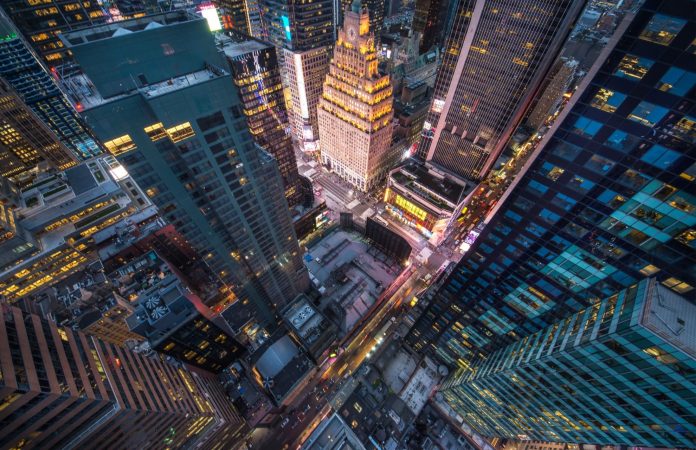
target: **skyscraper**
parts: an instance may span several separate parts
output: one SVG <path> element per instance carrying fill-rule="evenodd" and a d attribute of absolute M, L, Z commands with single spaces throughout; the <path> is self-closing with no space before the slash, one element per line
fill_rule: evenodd
<path fill-rule="evenodd" d="M 318 151 L 318 130 L 317 107 L 322 90 L 322 83 L 328 70 L 329 56 L 333 42 L 334 19 L 333 0 L 320 0 L 309 2 L 290 0 L 261 0 L 262 16 L 269 40 L 277 49 L 284 85 L 289 91 L 289 108 L 291 129 L 296 142 L 302 151 Z"/>
<path fill-rule="evenodd" d="M 0 79 L 0 176 L 13 183 L 15 187 L 20 188 L 31 182 L 38 172 L 37 167 L 42 162 L 58 170 L 63 170 L 75 165 L 77 160 L 73 155 L 34 114 L 22 101 L 16 93 L 1 77 Z"/>
<path fill-rule="evenodd" d="M 65 43 L 74 53 L 84 73 L 66 81 L 74 97 L 83 104 L 83 114 L 109 151 L 116 155 L 157 206 L 165 219 L 176 227 L 219 275 L 232 287 L 241 302 L 256 304 L 262 322 L 273 322 L 273 307 L 281 306 L 307 287 L 309 282 L 295 235 L 277 166 L 273 158 L 255 145 L 248 131 L 242 104 L 225 61 L 218 51 L 205 20 L 179 11 L 63 34 Z"/>
<path fill-rule="evenodd" d="M 584 2 L 568 0 L 558 1 L 540 0 L 522 4 L 492 0 L 462 0 L 458 4 L 452 30 L 447 39 L 443 61 L 438 72 L 431 110 L 424 126 L 424 136 L 418 149 L 418 157 L 465 179 L 482 180 L 504 148 L 556 56 Z"/>
<path fill-rule="evenodd" d="M 0 434 L 0 445 L 4 448 L 31 446 L 42 448 L 176 448 L 221 444 L 227 447 L 242 438 L 246 425 L 227 398 L 223 388 L 213 376 L 201 371 L 193 372 L 185 366 L 175 367 L 156 358 L 151 358 L 66 328 L 59 328 L 55 323 L 4 305 L 0 319 L 0 360 L 3 371 L 0 388 L 3 395 Z"/>
<path fill-rule="evenodd" d="M 275 50 L 273 46 L 250 38 L 230 39 L 223 39 L 221 41 L 223 51 L 232 70 L 235 84 L 239 90 L 248 126 L 255 142 L 276 159 L 283 181 L 287 203 L 292 207 L 302 202 L 302 190 L 290 133 L 287 111 L 283 94 L 283 88 Z"/>
<path fill-rule="evenodd" d="M 86 27 L 127 19 L 139 17 L 159 11 L 161 2 L 154 0 L 115 0 L 107 2 L 92 1 L 74 2 L 66 0 L 8 0 L 2 2 L 2 7 L 34 50 L 48 67 L 62 73 L 70 71 L 73 62 L 73 58 L 71 53 L 60 39 L 60 34 Z"/>
<path fill-rule="evenodd" d="M 258 0 L 216 0 L 212 3 L 219 8 L 219 13 L 223 27 L 228 30 L 248 36 L 263 38 L 265 34 L 262 27 Z"/>
<path fill-rule="evenodd" d="M 379 74 L 374 34 L 369 28 L 369 18 L 367 10 L 357 0 L 345 11 L 343 26 L 339 33 L 329 71 L 325 81 L 318 111 L 322 163 L 361 191 L 369 191 L 382 179 L 401 155 L 394 155 L 391 143 L 393 130 L 393 90 L 389 75 Z"/>
<path fill-rule="evenodd" d="M 428 51 L 434 45 L 441 44 L 445 36 L 448 7 L 451 1 L 445 0 L 417 0 L 415 3 L 415 10 L 411 29 L 415 33 L 419 33 L 422 37 L 420 44 L 420 53 Z"/>
<path fill-rule="evenodd" d="M 366 8 L 369 16 L 369 29 L 374 35 L 375 45 L 378 46 L 382 30 L 385 16 L 385 1 L 377 0 L 361 0 L 361 6 Z M 338 27 L 344 25 L 345 15 L 346 10 L 350 10 L 352 4 L 352 0 L 340 0 L 341 16 L 341 21 L 336 23 L 337 29 L 337 36 L 338 34 Z"/>
<path fill-rule="evenodd" d="M 16 92 L 20 97 L 33 111 L 56 135 L 65 146 L 70 149 L 78 159 L 86 159 L 102 153 L 101 149 L 81 119 L 60 90 L 54 78 L 47 72 L 23 39 L 18 36 L 14 27 L 7 18 L 0 14 L 0 33 L 3 37 L 0 41 L 0 75 Z"/>
<path fill-rule="evenodd" d="M 696 351 L 696 305 L 651 279 L 645 280 L 493 353 L 486 360 L 478 361 L 471 372 L 451 379 L 441 387 L 444 395 L 460 414 L 483 435 L 542 440 L 553 442 L 591 442 L 597 444 L 675 448 L 692 448 L 696 431 Z"/>
<path fill-rule="evenodd" d="M 694 104 L 690 100 L 696 81 L 693 66 L 694 19 L 688 12 L 689 1 L 649 2 L 624 20 L 536 150 L 499 203 L 492 219 L 440 290 L 407 339 L 417 349 L 430 349 L 444 360 L 466 372 L 492 352 L 543 329 L 648 276 L 691 301 L 696 297 L 696 234 L 696 194 L 693 181 L 696 177 Z"/>

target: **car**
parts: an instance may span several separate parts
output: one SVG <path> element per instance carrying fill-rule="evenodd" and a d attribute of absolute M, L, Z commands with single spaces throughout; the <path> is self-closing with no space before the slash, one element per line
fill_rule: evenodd
<path fill-rule="evenodd" d="M 309 404 L 308 403 L 304 409 L 303 408 L 303 413 L 304 413 L 308 412 L 311 408 L 311 405 Z"/>
<path fill-rule="evenodd" d="M 290 421 L 290 417 L 285 417 L 281 423 L 280 425 L 281 429 L 283 429 L 287 426 Z"/>

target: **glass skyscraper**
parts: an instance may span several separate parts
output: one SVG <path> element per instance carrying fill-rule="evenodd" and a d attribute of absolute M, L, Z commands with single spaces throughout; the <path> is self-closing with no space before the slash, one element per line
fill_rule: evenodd
<path fill-rule="evenodd" d="M 535 0 L 522 3 L 508 0 L 460 0 L 457 6 L 452 28 L 446 40 L 443 60 L 437 75 L 432 104 L 425 123 L 422 139 L 417 152 L 418 157 L 438 167 L 465 179 L 482 180 L 504 148 L 561 47 L 584 2 L 568 0 Z M 428 34 L 427 24 L 415 20 L 414 28 Z M 426 22 L 435 21 L 435 17 L 429 17 Z"/>
<path fill-rule="evenodd" d="M 417 350 L 436 352 L 444 361 L 467 372 L 472 362 L 538 331 L 648 276 L 693 302 L 696 297 L 696 186 L 696 144 L 693 63 L 696 26 L 687 1 L 646 1 L 637 12 L 626 17 L 553 126 L 500 202 L 492 219 L 419 320 L 407 339 Z"/>
<path fill-rule="evenodd" d="M 271 324 L 275 317 L 273 311 L 307 288 L 309 280 L 293 228 L 277 164 L 271 156 L 255 145 L 248 130 L 242 104 L 225 61 L 216 47 L 205 20 L 177 11 L 69 33 L 62 37 L 73 52 L 84 73 L 65 81 L 75 99 L 84 105 L 84 116 L 110 152 L 118 158 L 159 208 L 163 217 L 177 228 L 223 280 L 230 284 L 242 303 L 256 304 L 261 323 Z"/>
<path fill-rule="evenodd" d="M 491 354 L 489 358 L 478 362 L 471 372 L 450 379 L 442 388 L 445 397 L 465 419 L 484 435 L 558 442 L 621 444 L 629 446 L 672 447 L 693 447 L 696 430 L 696 347 L 696 305 L 651 279 L 645 280 Z"/>
<path fill-rule="evenodd" d="M 70 149 L 77 158 L 83 160 L 102 153 L 102 150 L 75 110 L 60 90 L 53 76 L 49 74 L 23 39 L 18 35 L 16 30 L 9 20 L 0 12 L 0 75 L 17 93 L 21 98 L 32 110 L 56 135 L 65 146 Z"/>

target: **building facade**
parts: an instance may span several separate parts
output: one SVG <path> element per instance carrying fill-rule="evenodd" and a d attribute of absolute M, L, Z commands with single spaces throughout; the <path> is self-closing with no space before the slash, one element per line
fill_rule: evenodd
<path fill-rule="evenodd" d="M 384 177 L 401 155 L 394 155 L 391 143 L 393 131 L 393 90 L 389 75 L 379 74 L 374 35 L 369 28 L 369 16 L 366 8 L 361 8 L 358 0 L 345 12 L 343 28 L 339 32 L 329 72 L 325 80 L 318 110 L 322 163 L 364 193 L 374 188 Z"/>
<path fill-rule="evenodd" d="M 108 11 L 98 2 L 69 2 L 62 0 L 33 1 L 29 0 L 12 0 L 3 2 L 2 7 L 23 35 L 46 65 L 51 68 L 59 68 L 72 62 L 72 56 L 69 51 L 60 40 L 60 34 L 73 29 L 106 23 L 109 18 Z"/>
<path fill-rule="evenodd" d="M 496 206 L 494 214 L 475 243 L 454 270 L 407 338 L 416 349 L 429 350 L 451 365 L 469 371 L 472 362 L 555 323 L 648 276 L 655 277 L 659 283 L 693 302 L 696 294 L 695 256 L 696 194 L 693 183 L 696 167 L 693 101 L 688 100 L 694 89 L 691 46 L 696 33 L 693 18 L 684 13 L 687 2 L 648 1 L 634 14 L 627 15 L 535 153 Z"/>
<path fill-rule="evenodd" d="M 441 45 L 446 35 L 447 14 L 451 0 L 417 0 L 415 3 L 415 11 L 411 28 L 414 33 L 418 33 L 422 38 L 419 47 L 421 53 L 429 50 L 436 45 Z"/>
<path fill-rule="evenodd" d="M 523 11 L 516 3 L 497 1 L 474 0 L 459 2 L 451 32 L 447 38 L 443 60 L 437 75 L 433 100 L 418 152 L 420 158 L 466 179 L 481 180 L 501 153 L 564 42 L 572 24 L 583 6 L 583 2 L 541 0 L 526 4 Z"/>
<path fill-rule="evenodd" d="M 276 162 L 253 142 L 236 88 L 205 21 L 180 11 L 70 33 L 62 37 L 74 53 L 84 73 L 66 81 L 75 99 L 84 105 L 84 115 L 110 151 L 118 158 L 159 208 L 163 217 L 180 231 L 210 266 L 236 293 L 240 302 L 254 304 L 261 322 L 273 323 L 273 310 L 306 289 L 310 280 L 302 262 Z M 104 69 L 114 67 L 115 61 L 123 61 L 121 71 Z"/>
<path fill-rule="evenodd" d="M 379 48 L 380 38 L 383 27 L 385 15 L 385 2 L 378 0 L 361 0 L 361 6 L 367 9 L 369 17 L 369 28 L 374 35 L 375 42 L 375 46 Z M 343 25 L 344 16 L 346 9 L 350 8 L 353 0 L 341 0 L 340 2 L 341 20 L 336 22 L 336 37 L 338 37 L 339 28 Z"/>
<path fill-rule="evenodd" d="M 571 59 L 559 59 L 552 68 L 549 74 L 549 79 L 541 88 L 540 94 L 529 114 L 525 122 L 535 130 L 540 128 L 545 124 L 558 108 L 565 96 L 570 94 L 568 91 L 575 76 L 579 65 L 578 61 Z"/>
<path fill-rule="evenodd" d="M 334 18 L 333 0 L 321 0 L 310 2 L 300 2 L 293 0 L 261 0 L 262 17 L 268 41 L 276 47 L 284 85 L 286 89 L 286 96 L 292 133 L 299 150 L 313 152 L 318 150 L 318 121 L 316 112 L 322 89 L 322 84 L 328 70 L 331 48 L 333 44 Z"/>
<path fill-rule="evenodd" d="M 102 150 L 76 111 L 60 90 L 53 76 L 49 74 L 24 40 L 18 35 L 16 30 L 7 18 L 0 14 L 0 32 L 4 37 L 0 42 L 0 75 L 5 81 L 60 140 L 78 159 L 83 160 L 101 154 Z"/>
<path fill-rule="evenodd" d="M 18 188 L 29 185 L 38 174 L 38 168 L 39 164 L 58 170 L 64 170 L 77 164 L 77 160 L 73 153 L 60 142 L 57 138 L 21 99 L 17 94 L 1 77 L 0 80 L 0 176 Z"/>
<path fill-rule="evenodd" d="M 100 448 L 178 448 L 198 445 L 209 446 L 223 441 L 228 447 L 241 438 L 247 427 L 226 397 L 224 389 L 212 375 L 200 372 L 193 372 L 184 366 L 177 367 L 69 329 L 59 328 L 54 322 L 42 320 L 38 316 L 24 313 L 16 307 L 5 307 L 0 318 L 0 359 L 3 369 L 0 391 L 2 395 L 2 427 L 0 431 L 0 445 L 9 448 L 32 445 L 42 448 L 81 448 L 88 445 Z"/>
<path fill-rule="evenodd" d="M 696 316 L 696 305 L 651 279 L 645 279 L 638 284 L 621 291 L 536 333 L 494 352 L 484 361 L 479 362 L 471 373 L 451 378 L 442 388 L 446 399 L 483 435 L 513 439 L 520 437 L 557 442 L 590 442 L 598 444 L 674 448 L 690 448 L 694 444 L 696 409 L 696 338 L 696 324 L 688 318 Z"/>
<path fill-rule="evenodd" d="M 302 203 L 303 199 L 296 159 L 294 153 L 288 120 L 288 116 L 283 94 L 283 88 L 275 48 L 268 44 L 247 38 L 224 40 L 222 48 L 233 73 L 235 84 L 239 91 L 249 130 L 256 143 L 276 159 L 282 179 L 288 205 L 292 207 Z"/>

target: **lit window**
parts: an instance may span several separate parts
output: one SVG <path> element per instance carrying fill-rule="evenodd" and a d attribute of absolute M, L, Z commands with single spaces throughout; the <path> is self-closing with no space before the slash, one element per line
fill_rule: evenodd
<path fill-rule="evenodd" d="M 554 166 L 552 169 L 547 172 L 546 177 L 554 181 L 557 181 L 560 176 L 564 173 L 564 169 L 560 168 L 561 167 Z"/>
<path fill-rule="evenodd" d="M 157 123 L 150 126 L 144 128 L 145 133 L 148 135 L 153 142 L 157 141 L 167 136 L 167 132 L 164 128 L 163 123 Z"/>
<path fill-rule="evenodd" d="M 639 57 L 632 55 L 626 54 L 619 63 L 614 75 L 624 78 L 638 80 L 642 79 L 651 67 L 654 62 L 646 58 Z"/>
<path fill-rule="evenodd" d="M 122 136 L 106 142 L 104 144 L 107 149 L 114 155 L 117 156 L 124 153 L 132 150 L 136 148 L 136 146 L 128 134 Z"/>
<path fill-rule="evenodd" d="M 662 107 L 645 101 L 642 101 L 628 116 L 629 119 L 651 127 L 658 123 L 668 112 L 667 108 Z"/>
<path fill-rule="evenodd" d="M 682 139 L 691 141 L 696 140 L 696 118 L 686 116 L 678 121 L 673 128 L 672 132 L 678 135 Z"/>
<path fill-rule="evenodd" d="M 656 86 L 659 90 L 681 96 L 683 96 L 689 92 L 696 82 L 696 74 L 672 66 L 662 77 Z"/>
<path fill-rule="evenodd" d="M 185 123 L 166 129 L 166 131 L 172 141 L 176 143 L 196 135 L 189 121 Z"/>
<path fill-rule="evenodd" d="M 655 14 L 639 36 L 640 39 L 656 43 L 662 45 L 669 45 L 674 38 L 682 29 L 686 22 L 685 20 L 659 14 Z"/>
<path fill-rule="evenodd" d="M 619 92 L 615 92 L 604 88 L 601 88 L 589 104 L 594 107 L 610 113 L 615 112 L 627 96 Z"/>
<path fill-rule="evenodd" d="M 687 283 L 673 277 L 670 277 L 662 282 L 662 284 L 671 289 L 681 294 L 683 294 L 693 290 L 693 287 Z"/>
<path fill-rule="evenodd" d="M 658 267 L 651 264 L 648 264 L 640 270 L 640 273 L 646 276 L 651 276 L 660 271 Z"/>

